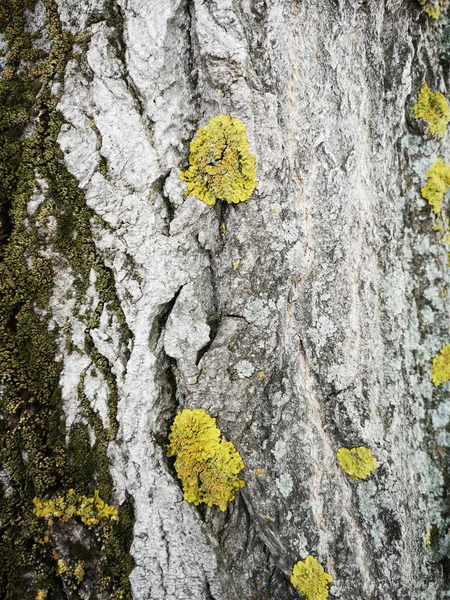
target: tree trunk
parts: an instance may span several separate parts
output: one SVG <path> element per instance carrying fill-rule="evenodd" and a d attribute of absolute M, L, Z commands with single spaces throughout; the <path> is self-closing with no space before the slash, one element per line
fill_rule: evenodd
<path fill-rule="evenodd" d="M 439 140 L 412 111 L 423 82 L 445 94 L 449 84 L 450 38 L 447 15 L 433 21 L 415 0 L 0 0 L 2 174 L 0 295 L 1 443 L 1 519 L 0 598 L 132 598 L 142 600 L 293 600 L 301 596 L 289 581 L 294 564 L 311 554 L 332 577 L 330 599 L 436 599 L 449 593 L 448 553 L 450 516 L 447 495 L 450 401 L 448 383 L 432 386 L 431 359 L 450 340 L 446 212 L 435 214 L 420 192 L 436 156 L 449 157 L 448 132 Z M 173 419 L 182 409 L 205 409 L 242 457 L 245 486 L 225 510 L 186 502 L 166 445 Z M 256 162 L 258 186 L 246 203 L 209 205 L 186 193 L 180 173 L 188 167 L 190 141 L 215 115 L 229 115 L 243 122 Z M 370 447 L 378 466 L 366 479 L 354 480 L 339 465 L 337 450 Z M 118 517 L 104 516 L 94 491 Z M 95 511 L 82 517 L 83 501 Z"/>

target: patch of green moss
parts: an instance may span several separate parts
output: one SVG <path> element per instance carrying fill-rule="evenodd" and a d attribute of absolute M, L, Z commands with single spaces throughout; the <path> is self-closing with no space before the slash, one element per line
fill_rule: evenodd
<path fill-rule="evenodd" d="M 8 216 L 13 191 L 17 188 L 23 147 L 21 139 L 25 126 L 28 122 L 39 86 L 39 78 L 31 74 L 31 67 L 27 65 L 36 61 L 39 57 L 38 52 L 32 49 L 30 37 L 25 33 L 24 9 L 33 7 L 35 1 L 7 0 L 0 0 L 0 26 L 8 44 L 7 64 L 0 82 L 0 231 L 0 241 L 6 237 L 10 227 Z"/>
<path fill-rule="evenodd" d="M 435 163 L 432 164 L 426 174 L 427 180 L 421 191 L 423 198 L 427 200 L 432 207 L 435 214 L 439 214 L 441 210 L 441 203 L 445 193 L 450 188 L 450 167 L 449 163 L 443 163 L 442 157 L 438 157 Z"/>
<path fill-rule="evenodd" d="M 91 445 L 88 426 L 82 422 L 77 422 L 72 425 L 69 434 L 66 468 L 68 479 L 75 490 L 78 494 L 82 494 L 89 490 L 92 483 L 92 473 L 98 472 L 97 458 L 98 454 L 96 453 Z"/>
<path fill-rule="evenodd" d="M 30 545 L 39 529 L 32 512 L 32 495 L 58 486 L 62 480 L 65 454 L 64 429 L 61 425 L 62 406 L 58 384 L 60 367 L 54 360 L 56 349 L 54 336 L 48 332 L 49 315 L 44 313 L 50 298 L 53 281 L 52 264 L 38 253 L 42 243 L 38 231 L 32 224 L 27 228 L 24 223 L 27 216 L 27 201 L 34 189 L 35 138 L 22 139 L 23 128 L 32 118 L 35 110 L 45 106 L 43 97 L 34 108 L 36 92 L 45 81 L 44 73 L 22 66 L 34 59 L 25 30 L 24 9 L 34 6 L 31 2 L 0 0 L 0 22 L 7 24 L 4 31 L 9 47 L 6 70 L 0 82 L 1 107 L 0 114 L 1 139 L 4 143 L 0 144 L 2 224 L 7 222 L 7 241 L 1 249 L 0 279 L 0 379 L 5 388 L 1 401 L 0 440 L 0 459 L 8 471 L 14 493 L 0 502 L 0 519 L 3 528 L 0 544 L 0 589 L 5 590 L 5 598 L 23 597 L 31 597 L 32 591 L 24 582 L 29 569 L 49 573 L 45 566 L 40 564 L 36 552 L 30 552 Z"/>
<path fill-rule="evenodd" d="M 55 0 L 44 0 L 47 32 L 53 42 L 48 55 L 32 50 L 24 19 L 24 8 L 32 10 L 35 2 L 24 0 L 0 0 L 0 19 L 8 45 L 7 67 L 0 83 L 0 217 L 0 380 L 5 389 L 0 399 L 0 461 L 7 470 L 13 492 L 0 500 L 0 520 L 2 528 L 0 543 L 0 588 L 6 600 L 35 598 L 38 593 L 62 594 L 62 586 L 48 544 L 39 542 L 45 539 L 45 527 L 33 512 L 33 497 L 47 498 L 72 487 L 85 496 L 97 488 L 107 502 L 111 503 L 111 481 L 106 450 L 108 441 L 113 433 L 97 426 L 98 438 L 91 448 L 87 428 L 74 429 L 67 447 L 59 380 L 62 366 L 54 359 L 58 352 L 57 339 L 62 333 L 70 344 L 70 331 L 49 330 L 51 315 L 48 306 L 52 294 L 54 273 L 69 265 L 76 274 L 80 301 L 88 286 L 91 268 L 96 271 L 101 303 L 108 302 L 119 319 L 125 338 L 130 336 L 116 295 L 111 273 L 104 265 L 96 251 L 90 228 L 91 212 L 88 208 L 77 182 L 66 170 L 57 139 L 63 119 L 55 110 L 60 97 L 51 94 L 50 87 L 57 81 L 62 82 L 73 42 L 71 34 L 62 30 Z M 111 598 L 120 593 L 123 598 L 130 597 L 128 575 L 131 569 L 130 537 L 123 539 L 122 525 L 118 522 L 104 548 L 99 550 L 102 584 Z M 36 176 L 46 181 L 44 208 L 32 216 L 28 214 L 27 205 L 35 186 Z M 47 234 L 42 224 L 44 210 L 56 218 L 57 230 L 51 241 L 53 252 L 49 259 Z M 93 359 L 116 391 L 111 396 L 113 406 L 117 405 L 117 390 L 105 358 L 93 350 Z M 125 512 L 128 523 L 132 519 L 129 501 Z M 26 125 L 32 131 L 27 137 L 22 136 Z"/>
<path fill-rule="evenodd" d="M 450 117 L 450 108 L 446 99 L 442 93 L 438 92 L 432 92 L 425 81 L 419 93 L 417 102 L 413 107 L 414 114 L 417 119 L 421 118 L 425 120 L 429 123 L 429 132 L 436 135 L 440 138 L 445 133 Z"/>

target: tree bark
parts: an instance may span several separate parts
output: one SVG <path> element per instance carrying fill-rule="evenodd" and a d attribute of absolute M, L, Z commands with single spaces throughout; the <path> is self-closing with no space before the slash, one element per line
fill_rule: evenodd
<path fill-rule="evenodd" d="M 431 385 L 431 359 L 449 339 L 449 316 L 446 212 L 436 216 L 419 192 L 435 156 L 449 157 L 448 133 L 439 141 L 411 111 L 423 82 L 445 94 L 449 83 L 450 39 L 447 15 L 434 22 L 414 0 L 163 0 L 0 0 L 4 152 L 1 245 L 2 495 L 2 598 L 93 598 L 133 598 L 137 600 L 286 600 L 300 597 L 290 582 L 293 564 L 312 554 L 333 578 L 328 597 L 346 599 L 435 599 L 448 593 L 449 506 L 447 496 L 450 400 L 448 383 Z M 206 410 L 243 457 L 245 486 L 225 511 L 186 502 L 166 446 L 173 417 L 183 408 Z M 186 193 L 179 174 L 188 167 L 189 142 L 214 115 L 231 115 L 245 123 L 259 183 L 250 200 L 234 205 L 218 202 L 213 208 Z M 70 489 L 87 498 L 95 491 L 120 513 L 109 534 L 62 516 L 49 526 L 36 515 L 32 500 L 62 496 Z M 338 448 L 370 447 L 378 466 L 365 480 L 353 481 L 338 465 Z M 81 560 L 86 575 L 78 582 L 74 569 Z M 86 553 L 78 559 L 75 537 Z M 47 527 L 50 541 L 40 543 Z"/>

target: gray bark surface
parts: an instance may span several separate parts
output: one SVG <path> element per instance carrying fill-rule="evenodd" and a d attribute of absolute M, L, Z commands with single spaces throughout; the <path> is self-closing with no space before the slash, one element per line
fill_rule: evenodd
<path fill-rule="evenodd" d="M 62 28 L 87 37 L 86 45 L 72 48 L 57 109 L 65 118 L 58 137 L 66 168 L 77 180 L 92 213 L 91 228 L 96 250 L 111 274 L 128 335 L 108 302 L 99 305 L 93 268 L 90 285 L 81 301 L 75 292 L 76 272 L 60 264 L 50 302 L 53 328 L 62 331 L 68 322 L 77 352 L 68 352 L 64 335 L 60 334 L 61 385 L 66 427 L 85 421 L 79 387 L 106 427 L 110 422 L 110 388 L 85 345 L 85 315 L 100 309 L 99 322 L 89 331 L 93 346 L 110 364 L 117 385 L 117 434 L 107 448 L 116 504 L 132 497 L 135 516 L 131 554 L 135 563 L 129 579 L 134 600 L 293 600 L 300 597 L 289 581 L 294 563 L 312 554 L 333 577 L 329 597 L 343 600 L 444 598 L 450 590 L 448 578 L 449 513 L 447 497 L 450 399 L 448 383 L 434 389 L 431 380 L 431 359 L 449 339 L 448 256 L 441 232 L 431 230 L 436 218 L 419 193 L 434 157 L 449 157 L 448 132 L 440 141 L 430 136 L 410 111 L 423 81 L 445 93 L 449 83 L 445 49 L 447 17 L 432 22 L 414 1 L 262 0 L 57 0 Z M 165 446 L 173 418 L 182 408 L 204 408 L 243 457 L 245 486 L 225 511 L 186 503 Z M 237 117 L 246 125 L 251 151 L 255 154 L 258 186 L 248 202 L 210 207 L 186 192 L 179 175 L 188 165 L 189 143 L 201 126 L 220 113 Z M 368 479 L 353 482 L 338 465 L 336 450 L 360 446 L 370 447 L 379 465 Z M 44 31 L 45 7 L 38 4 L 29 20 Z M 45 194 L 37 188 L 28 210 L 42 202 Z M 424 549 L 426 533 L 432 532 L 432 544 Z"/>

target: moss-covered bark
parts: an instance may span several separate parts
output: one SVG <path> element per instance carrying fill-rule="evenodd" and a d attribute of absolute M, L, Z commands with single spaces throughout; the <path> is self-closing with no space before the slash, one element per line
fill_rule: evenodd
<path fill-rule="evenodd" d="M 72 488 L 89 497 L 97 488 L 105 501 L 112 502 L 109 468 L 106 452 L 107 441 L 114 436 L 116 389 L 107 359 L 91 348 L 92 360 L 109 379 L 111 387 L 111 426 L 108 432 L 95 421 L 95 444 L 91 446 L 88 426 L 79 424 L 66 431 L 59 381 L 62 366 L 58 359 L 58 341 L 64 332 L 49 328 L 51 313 L 49 306 L 55 274 L 61 268 L 69 266 L 75 274 L 80 299 L 86 290 L 91 269 L 96 269 L 98 292 L 102 306 L 108 301 L 121 316 L 110 275 L 95 251 L 90 228 L 91 214 L 76 181 L 65 169 L 57 139 L 63 120 L 56 108 L 60 97 L 52 92 L 52 86 L 63 83 L 65 69 L 75 38 L 62 30 L 55 1 L 45 0 L 46 19 L 44 29 L 31 35 L 27 27 L 26 9 L 32 12 L 35 2 L 0 0 L 0 28 L 8 44 L 7 65 L 0 81 L 0 207 L 1 214 L 0 285 L 0 466 L 2 474 L 0 493 L 0 598 L 27 600 L 48 593 L 48 598 L 77 597 L 81 590 L 90 597 L 129 597 L 128 575 L 132 565 L 128 552 L 133 521 L 132 503 L 128 499 L 119 509 L 119 521 L 105 532 L 94 527 L 88 529 L 75 519 L 50 527 L 33 513 L 33 498 L 47 499 Z M 73 566 L 84 550 L 89 567 L 80 582 L 70 571 L 57 566 L 63 543 Z M 32 215 L 28 209 L 29 198 L 36 190 L 45 196 L 41 207 Z M 33 48 L 33 39 L 47 35 L 52 45 L 48 53 Z M 77 543 L 68 543 L 74 528 L 78 528 Z M 93 314 L 86 326 L 95 326 Z M 55 219 L 56 227 L 49 226 L 51 216 Z"/>

